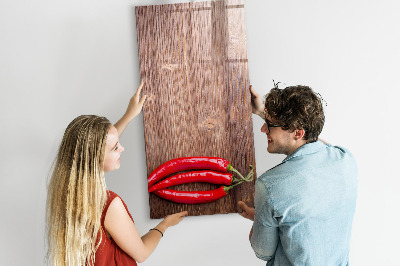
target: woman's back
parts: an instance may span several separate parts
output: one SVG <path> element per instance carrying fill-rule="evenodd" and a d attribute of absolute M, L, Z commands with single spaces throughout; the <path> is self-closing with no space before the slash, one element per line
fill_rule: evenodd
<path fill-rule="evenodd" d="M 133 259 L 118 246 L 113 239 L 108 236 L 104 224 L 106 214 L 111 202 L 117 197 L 119 197 L 117 194 L 111 191 L 107 190 L 107 199 L 106 204 L 103 211 L 101 219 L 101 242 L 96 252 L 95 261 L 95 266 L 102 266 L 125 265 L 137 265 L 136 261 Z M 133 219 L 129 212 L 127 207 L 121 198 L 127 212 L 133 221 Z"/>

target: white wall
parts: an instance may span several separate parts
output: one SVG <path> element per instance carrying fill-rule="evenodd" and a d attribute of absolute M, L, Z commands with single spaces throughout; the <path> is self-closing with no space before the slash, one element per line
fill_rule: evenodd
<path fill-rule="evenodd" d="M 1 204 L 0 233 L 0 265 L 42 265 L 45 252 L 44 222 L 47 176 L 65 127 L 78 114 L 100 114 L 115 122 L 125 109 L 130 96 L 139 84 L 139 76 L 134 6 L 143 4 L 174 3 L 180 1 L 98 0 L 1 0 L 0 5 L 0 120 L 1 124 L 0 167 L 0 200 Z M 398 167 L 399 133 L 399 89 L 400 35 L 399 2 L 395 0 L 347 1 L 296 0 L 262 1 L 248 0 L 245 4 L 250 79 L 256 90 L 265 95 L 272 86 L 272 79 L 291 85 L 309 85 L 321 94 L 328 104 L 326 111 L 326 125 L 321 136 L 333 144 L 345 146 L 356 155 L 359 166 L 359 193 L 351 243 L 351 265 L 399 265 L 398 257 L 400 232 Z M 212 265 L 265 265 L 253 255 L 247 239 L 251 223 L 235 214 L 186 218 L 179 226 L 169 229 L 159 247 L 145 265 Z M 142 115 L 127 128 L 121 140 L 125 147 L 121 170 L 108 174 L 107 180 L 108 188 L 120 194 L 129 207 L 139 230 L 143 234 L 159 221 L 149 219 Z M 261 120 L 253 116 L 257 167 L 259 174 L 281 161 L 282 156 L 268 154 L 266 137 L 260 133 Z"/>

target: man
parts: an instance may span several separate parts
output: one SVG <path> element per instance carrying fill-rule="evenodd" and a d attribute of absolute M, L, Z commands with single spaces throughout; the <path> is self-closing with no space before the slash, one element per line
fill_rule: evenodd
<path fill-rule="evenodd" d="M 307 86 L 294 86 L 283 89 L 274 88 L 267 94 L 264 105 L 260 97 L 251 87 L 253 112 L 263 118 L 265 122 L 260 130 L 267 135 L 268 143 L 268 152 L 288 155 L 283 162 L 258 177 L 255 186 L 255 208 L 250 208 L 243 202 L 239 202 L 238 206 L 243 209 L 242 216 L 254 221 L 250 236 L 250 241 L 257 258 L 267 261 L 267 265 L 315 265 L 319 266 L 342 265 L 348 265 L 351 229 L 356 202 L 357 186 L 357 168 L 355 160 L 348 150 L 327 144 L 318 139 L 325 121 L 321 98 Z"/>

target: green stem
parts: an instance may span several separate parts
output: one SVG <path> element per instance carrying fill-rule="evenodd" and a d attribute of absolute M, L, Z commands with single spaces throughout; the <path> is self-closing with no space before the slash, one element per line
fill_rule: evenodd
<path fill-rule="evenodd" d="M 234 178 L 233 176 L 232 183 L 237 182 L 244 181 L 249 182 L 253 181 L 254 169 L 254 168 L 251 164 L 250 166 L 251 170 L 247 176 L 245 177 L 238 171 L 229 164 L 227 168 L 227 170 L 231 171 L 237 174 L 240 178 L 241 179 Z"/>
<path fill-rule="evenodd" d="M 246 180 L 245 179 L 241 173 L 234 168 L 229 164 L 227 167 L 227 170 L 231 171 L 237 174 L 241 177 L 242 180 Z"/>
<path fill-rule="evenodd" d="M 244 182 L 244 180 L 242 180 L 237 183 L 233 185 L 229 186 L 224 186 L 224 188 L 223 188 L 226 193 L 231 189 L 236 186 Z"/>
<path fill-rule="evenodd" d="M 233 177 L 232 182 L 237 182 L 237 183 L 230 186 L 224 186 L 224 190 L 226 193 L 231 189 L 236 186 L 239 185 L 244 182 L 244 181 L 249 182 L 253 181 L 254 172 L 254 168 L 251 164 L 250 167 L 251 169 L 249 173 L 246 177 L 244 177 L 234 168 L 229 164 L 227 168 L 227 170 L 233 171 L 234 172 L 238 174 L 241 178 L 242 179 L 238 179 Z"/>
<path fill-rule="evenodd" d="M 232 177 L 232 182 L 230 183 L 235 183 L 241 181 L 241 179 L 235 178 L 233 175 Z"/>
<path fill-rule="evenodd" d="M 254 175 L 254 168 L 251 164 L 250 166 L 251 170 L 247 176 L 246 177 L 246 181 L 249 182 L 253 181 L 254 177 L 253 179 Z"/>

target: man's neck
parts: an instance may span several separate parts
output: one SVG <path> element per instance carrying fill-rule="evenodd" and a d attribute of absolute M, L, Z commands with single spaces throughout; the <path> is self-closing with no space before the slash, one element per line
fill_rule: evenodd
<path fill-rule="evenodd" d="M 306 142 L 305 140 L 298 140 L 291 148 L 288 153 L 288 154 L 285 155 L 289 155 L 291 154 L 296 150 L 307 143 Z"/>

